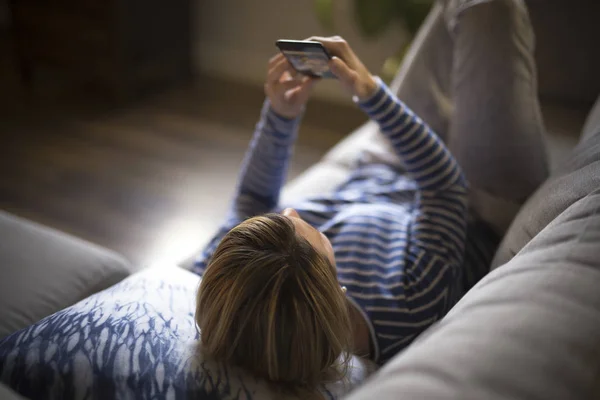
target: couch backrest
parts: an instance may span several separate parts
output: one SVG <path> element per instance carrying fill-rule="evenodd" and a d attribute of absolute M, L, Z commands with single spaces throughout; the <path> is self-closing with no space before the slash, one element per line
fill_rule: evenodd
<path fill-rule="evenodd" d="M 572 152 L 569 158 L 562 165 L 528 200 L 516 216 L 498 249 L 492 264 L 492 270 L 506 263 L 520 251 L 535 236 L 566 209 L 577 201 L 600 187 L 600 123 L 592 124 L 600 112 L 597 108 L 590 113 L 585 132 L 576 148 Z M 600 100 L 597 107 L 600 108 Z"/>
<path fill-rule="evenodd" d="M 600 238 L 600 188 L 578 200 L 549 224 L 509 263 L 487 275 L 470 291 L 459 302 L 443 320 L 425 332 L 406 350 L 387 364 L 365 385 L 349 396 L 348 400 L 394 399 L 415 400 L 443 399 L 536 400 L 595 399 L 600 397 L 600 345 L 600 260 L 598 253 Z"/>

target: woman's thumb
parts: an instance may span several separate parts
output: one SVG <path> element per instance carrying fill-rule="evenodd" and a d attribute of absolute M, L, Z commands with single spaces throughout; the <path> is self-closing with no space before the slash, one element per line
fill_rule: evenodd
<path fill-rule="evenodd" d="M 334 56 L 329 62 L 329 66 L 332 73 L 345 84 L 351 87 L 353 87 L 358 74 L 350 68 L 346 63 L 339 58 Z"/>

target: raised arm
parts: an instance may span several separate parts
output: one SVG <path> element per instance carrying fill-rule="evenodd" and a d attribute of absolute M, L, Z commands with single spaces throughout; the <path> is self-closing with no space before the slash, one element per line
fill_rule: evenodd
<path fill-rule="evenodd" d="M 278 202 L 280 191 L 286 176 L 289 162 L 301 117 L 293 119 L 288 119 L 279 115 L 272 109 L 270 100 L 266 99 L 263 105 L 260 118 L 242 164 L 237 186 L 228 215 L 202 253 L 196 260 L 193 271 L 200 275 L 203 273 L 211 256 L 225 234 L 234 227 L 247 218 L 269 212 L 275 208 Z"/>
<path fill-rule="evenodd" d="M 289 161 L 297 134 L 300 118 L 290 119 L 278 115 L 271 107 L 271 102 L 267 99 L 264 104 L 258 124 L 242 165 L 237 187 L 232 206 L 232 216 L 240 221 L 246 218 L 268 212 L 277 206 L 282 185 L 286 179 Z"/>
<path fill-rule="evenodd" d="M 394 296 L 391 292 L 381 300 L 382 311 L 370 310 L 385 329 L 394 326 L 393 335 L 384 334 L 379 337 L 379 361 L 385 361 L 434 322 L 441 318 L 458 299 L 462 290 L 460 286 L 466 236 L 467 214 L 467 184 L 460 167 L 444 144 L 431 129 L 395 96 L 380 79 L 374 78 L 342 38 L 312 38 L 322 42 L 334 57 L 330 62 L 330 68 L 340 81 L 355 97 L 360 106 L 371 118 L 377 122 L 403 163 L 407 172 L 416 184 L 418 189 L 408 228 L 408 240 L 400 282 L 394 282 Z M 392 317 L 386 310 L 394 310 Z M 353 293 L 359 297 L 365 293 Z"/>
<path fill-rule="evenodd" d="M 418 188 L 416 207 L 411 233 L 412 238 L 411 247 L 415 257 L 422 257 L 425 252 L 428 257 L 434 256 L 443 262 L 458 266 L 462 263 L 466 233 L 467 205 L 467 182 L 459 165 L 446 146 L 430 128 L 391 92 L 380 79 L 376 78 L 377 87 L 372 95 L 359 103 L 360 108 L 379 124 L 382 132 L 389 140 L 403 163 L 406 170 L 416 183 Z"/>
<path fill-rule="evenodd" d="M 282 54 L 278 54 L 269 60 L 265 91 L 267 98 L 264 103 L 254 134 L 242 165 L 237 186 L 228 217 L 195 263 L 194 272 L 202 274 L 212 254 L 222 238 L 229 230 L 246 218 L 272 211 L 277 205 L 281 189 L 286 177 L 290 158 L 300 122 L 301 116 L 315 81 L 311 78 L 294 76 L 292 67 Z"/>
<path fill-rule="evenodd" d="M 466 236 L 467 214 L 467 184 L 460 167 L 446 146 L 430 128 L 391 92 L 381 80 L 376 79 L 377 87 L 372 95 L 358 104 L 377 123 L 402 161 L 407 172 L 417 184 L 418 190 L 409 233 L 408 255 L 405 260 L 401 302 L 402 306 L 394 315 L 395 321 L 406 322 L 404 327 L 396 331 L 402 338 L 381 341 L 381 361 L 387 360 L 402 346 L 444 315 L 458 299 L 462 291 L 460 285 Z"/>
<path fill-rule="evenodd" d="M 368 114 L 370 118 L 378 123 L 383 134 L 388 138 L 403 164 L 406 170 L 415 181 L 420 191 L 426 193 L 432 191 L 438 192 L 446 190 L 455 185 L 464 186 L 466 183 L 460 167 L 445 145 L 429 127 L 392 93 L 389 89 L 379 78 L 374 78 L 377 86 L 373 94 L 365 100 L 358 102 L 361 109 Z"/>
<path fill-rule="evenodd" d="M 269 60 L 265 89 L 267 99 L 264 104 L 254 135 L 242 166 L 237 188 L 232 207 L 232 213 L 234 217 L 240 220 L 270 211 L 277 205 L 281 188 L 286 178 L 289 161 L 297 134 L 301 116 L 315 80 L 307 77 L 296 76 L 292 67 L 282 54 L 278 54 Z"/>
<path fill-rule="evenodd" d="M 354 97 L 364 111 L 374 120 L 378 122 L 383 133 L 388 137 L 408 172 L 418 186 L 416 205 L 410 230 L 410 247 L 416 258 L 424 255 L 437 257 L 445 263 L 449 263 L 455 266 L 462 264 L 466 232 L 467 204 L 467 183 L 459 165 L 444 144 L 430 128 L 398 99 L 380 79 L 374 77 L 355 54 L 346 41 L 339 37 L 313 37 L 312 40 L 320 41 L 334 57 L 329 64 L 332 72 Z"/>

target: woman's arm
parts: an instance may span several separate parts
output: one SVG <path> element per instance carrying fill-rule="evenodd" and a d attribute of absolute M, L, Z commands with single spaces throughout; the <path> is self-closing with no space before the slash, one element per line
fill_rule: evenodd
<path fill-rule="evenodd" d="M 278 203 L 280 191 L 286 177 L 290 157 L 292 153 L 293 144 L 296 138 L 301 116 L 309 97 L 315 80 L 308 77 L 296 76 L 294 69 L 282 54 L 278 54 L 269 60 L 267 77 L 264 87 L 267 98 L 264 104 L 254 135 L 242 166 L 237 188 L 232 207 L 232 217 L 240 221 L 246 218 L 271 211 Z"/>
<path fill-rule="evenodd" d="M 272 109 L 270 101 L 266 98 L 261 113 L 261 117 L 258 123 L 243 162 L 235 194 L 227 218 L 196 260 L 193 270 L 197 274 L 202 275 L 213 253 L 226 233 L 245 219 L 257 215 L 272 211 L 278 203 L 280 191 L 286 176 L 289 160 L 297 134 L 300 118 L 288 119 L 280 116 Z"/>
<path fill-rule="evenodd" d="M 397 297 L 393 305 L 396 309 L 392 316 L 379 316 L 390 324 L 402 324 L 395 329 L 396 338 L 379 340 L 380 361 L 385 361 L 417 336 L 430 325 L 444 316 L 457 300 L 461 292 L 459 285 L 463 263 L 467 221 L 467 182 L 459 165 L 445 145 L 431 129 L 390 91 L 380 79 L 376 78 L 377 87 L 371 96 L 359 101 L 359 106 L 379 125 L 382 132 L 390 141 L 394 150 L 400 158 L 407 172 L 417 185 L 417 192 L 408 233 L 409 240 L 404 261 L 402 290 L 395 293 Z"/>
<path fill-rule="evenodd" d="M 330 68 L 340 81 L 358 100 L 360 106 L 374 120 L 378 122 L 383 133 L 390 141 L 418 188 L 416 201 L 412 210 L 408 234 L 408 244 L 402 272 L 402 280 L 396 288 L 396 295 L 384 299 L 394 311 L 392 316 L 380 315 L 390 327 L 395 327 L 393 337 L 386 338 L 380 347 L 380 362 L 387 359 L 426 328 L 442 317 L 456 301 L 460 292 L 459 287 L 466 235 L 467 207 L 467 182 L 459 165 L 444 144 L 431 129 L 395 96 L 380 80 L 373 77 L 344 40 L 339 37 L 327 38 L 313 38 L 322 42 L 334 56 L 330 63 Z M 362 335 L 355 336 L 361 342 Z"/>
<path fill-rule="evenodd" d="M 411 233 L 413 246 L 454 264 L 461 264 L 466 232 L 467 206 L 467 191 L 468 185 L 460 166 L 442 141 L 429 127 L 392 93 L 380 79 L 376 78 L 377 88 L 370 97 L 358 103 L 361 109 L 379 124 L 382 132 L 390 141 L 395 151 L 399 156 L 407 172 L 416 183 L 419 190 Z"/>
<path fill-rule="evenodd" d="M 377 86 L 373 94 L 365 100 L 358 102 L 359 106 L 370 118 L 378 123 L 382 132 L 390 141 L 395 151 L 400 158 L 406 170 L 414 180 L 421 191 L 443 191 L 456 184 L 464 186 L 466 182 L 460 167 L 446 146 L 430 128 L 390 91 L 388 87 L 378 78 L 374 78 Z"/>
<path fill-rule="evenodd" d="M 262 108 L 261 115 L 242 166 L 231 208 L 226 220 L 198 258 L 193 270 L 201 275 L 214 251 L 225 234 L 244 219 L 271 211 L 277 206 L 281 188 L 286 178 L 288 166 L 303 111 L 315 81 L 311 78 L 294 76 L 292 67 L 282 54 L 278 54 L 269 60 L 265 91 L 267 97 Z"/>
<path fill-rule="evenodd" d="M 282 117 L 272 109 L 270 100 L 266 99 L 264 104 L 258 124 L 242 165 L 237 188 L 232 205 L 231 214 L 240 221 L 246 218 L 268 212 L 277 206 L 281 189 L 286 177 L 289 163 L 301 118 L 297 117 L 292 119 Z"/>
<path fill-rule="evenodd" d="M 461 169 L 456 161 L 444 144 L 431 129 L 395 96 L 380 79 L 373 77 L 343 38 L 338 36 L 330 38 L 315 37 L 311 38 L 321 42 L 333 56 L 329 64 L 332 72 L 347 89 L 354 95 L 362 109 L 374 120 L 378 122 L 383 133 L 388 137 L 407 170 L 418 186 L 418 196 L 410 233 L 411 237 L 411 247 L 419 258 L 425 252 L 453 265 L 461 265 L 464 251 L 464 243 L 466 234 L 467 184 Z"/>

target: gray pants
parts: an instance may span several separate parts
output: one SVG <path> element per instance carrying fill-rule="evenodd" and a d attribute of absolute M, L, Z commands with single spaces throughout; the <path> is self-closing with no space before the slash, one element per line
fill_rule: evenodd
<path fill-rule="evenodd" d="M 413 58 L 392 85 L 402 99 L 435 130 L 446 143 L 462 167 L 472 187 L 471 204 L 474 212 L 491 225 L 499 235 L 503 235 L 525 199 L 544 181 L 548 174 L 543 123 L 537 95 L 536 69 L 533 57 L 534 37 L 527 10 L 521 0 L 449 0 L 436 5 L 416 40 L 422 42 L 418 52 L 410 52 L 406 55 Z"/>

